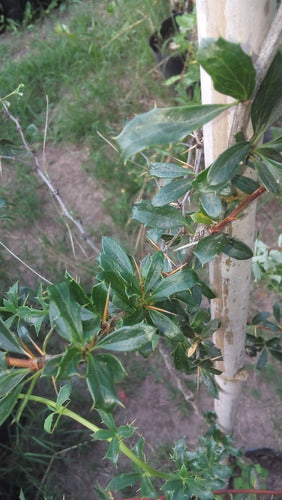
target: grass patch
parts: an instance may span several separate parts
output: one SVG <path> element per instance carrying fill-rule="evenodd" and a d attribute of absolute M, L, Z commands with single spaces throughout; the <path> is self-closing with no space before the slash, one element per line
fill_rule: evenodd
<path fill-rule="evenodd" d="M 169 2 L 126 0 L 122 2 L 107 2 L 88 0 L 63 4 L 49 15 L 27 28 L 3 35 L 3 43 L 0 52 L 4 57 L 0 77 L 0 96 L 4 97 L 17 88 L 20 83 L 24 84 L 22 97 L 15 97 L 10 100 L 10 112 L 19 119 L 24 131 L 29 131 L 31 124 L 38 132 L 34 149 L 41 148 L 44 132 L 46 112 L 46 95 L 49 102 L 49 120 L 47 141 L 53 143 L 67 142 L 79 145 L 86 144 L 91 154 L 87 169 L 98 179 L 109 194 L 110 203 L 105 199 L 105 206 L 116 224 L 123 228 L 131 211 L 131 205 L 143 183 L 142 174 L 146 168 L 146 160 L 124 167 L 118 154 L 98 135 L 97 131 L 110 140 L 121 131 L 126 121 L 135 114 L 151 108 L 156 100 L 160 100 L 168 104 L 171 98 L 169 90 L 160 84 L 152 71 L 155 64 L 148 42 L 151 33 L 159 27 L 161 20 L 169 14 Z M 19 145 L 20 138 L 13 124 L 6 119 L 2 134 L 2 140 L 10 140 Z M 16 193 L 11 195 L 17 198 L 19 214 L 23 205 L 29 203 L 29 196 L 19 200 Z M 31 209 L 36 204 L 36 200 L 31 200 Z M 22 186 L 28 186 L 23 180 Z"/>

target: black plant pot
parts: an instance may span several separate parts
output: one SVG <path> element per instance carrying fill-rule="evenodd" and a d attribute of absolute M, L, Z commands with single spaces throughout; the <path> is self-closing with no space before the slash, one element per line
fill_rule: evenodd
<path fill-rule="evenodd" d="M 179 27 L 177 23 L 177 18 L 183 14 L 182 12 L 177 12 L 170 17 L 164 20 L 161 25 L 160 30 L 155 32 L 150 38 L 149 41 L 150 46 L 154 54 L 156 60 L 159 64 L 159 67 L 165 79 L 175 76 L 180 75 L 184 69 L 186 54 L 173 54 L 169 47 L 171 39 L 179 30 Z"/>

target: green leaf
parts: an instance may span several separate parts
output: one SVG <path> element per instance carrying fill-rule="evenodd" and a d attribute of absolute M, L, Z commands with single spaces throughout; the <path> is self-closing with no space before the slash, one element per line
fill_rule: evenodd
<path fill-rule="evenodd" d="M 25 352 L 23 348 L 19 342 L 15 334 L 11 331 L 9 329 L 6 325 L 2 318 L 0 316 L 0 348 L 8 352 L 12 353 L 25 354 Z"/>
<path fill-rule="evenodd" d="M 110 237 L 103 237 L 102 242 L 102 246 L 103 250 L 102 251 L 107 257 L 110 261 L 114 263 L 116 269 L 120 271 L 121 275 L 123 274 L 123 271 L 125 271 L 126 275 L 129 274 L 134 275 L 134 270 L 132 266 L 131 262 L 129 258 L 119 243 L 114 239 Z"/>
<path fill-rule="evenodd" d="M 142 497 L 153 498 L 157 498 L 157 493 L 152 483 L 150 478 L 146 475 L 144 476 L 143 476 L 140 487 L 141 487 L 141 493 Z"/>
<path fill-rule="evenodd" d="M 30 369 L 10 369 L 12 370 L 7 370 L 3 372 L 0 372 L 0 398 L 6 395 L 12 391 L 23 379 L 26 375 L 30 373 Z"/>
<path fill-rule="evenodd" d="M 162 229 L 177 228 L 187 224 L 188 222 L 186 218 L 184 218 L 179 210 L 173 207 L 169 206 L 159 207 L 155 207 L 148 201 L 142 200 L 134 205 L 132 218 L 138 221 L 148 227 Z"/>
<path fill-rule="evenodd" d="M 219 392 L 218 387 L 215 381 L 214 375 L 208 369 L 204 368 L 201 365 L 200 376 L 200 382 L 202 382 L 207 388 L 209 393 L 213 398 L 218 399 L 219 399 Z"/>
<path fill-rule="evenodd" d="M 18 317 L 25 321 L 27 323 L 34 326 L 35 329 L 37 334 L 38 334 L 42 326 L 43 321 L 46 319 L 48 313 L 47 310 L 34 309 L 26 306 L 20 306 L 17 311 Z"/>
<path fill-rule="evenodd" d="M 197 245 L 196 250 L 195 248 L 194 253 L 199 260 L 202 266 L 212 260 L 217 255 L 224 251 L 226 247 L 228 242 L 228 236 L 224 233 L 218 233 L 206 237 L 201 239 Z"/>
<path fill-rule="evenodd" d="M 48 288 L 50 300 L 49 311 L 50 320 L 52 325 L 56 329 L 60 336 L 69 341 L 80 344 L 84 342 L 81 316 L 81 307 L 73 298 L 70 294 L 69 284 L 66 281 L 58 284 L 52 285 Z"/>
<path fill-rule="evenodd" d="M 125 160 L 137 153 L 141 151 L 145 148 L 162 144 L 169 144 L 174 143 L 182 139 L 195 130 L 199 129 L 206 123 L 212 120 L 222 112 L 230 107 L 230 105 L 196 105 L 172 107 L 160 109 L 156 107 L 152 110 L 146 113 L 138 115 L 126 125 L 122 132 L 115 138 L 121 150 Z"/>
<path fill-rule="evenodd" d="M 107 367 L 112 376 L 114 382 L 117 383 L 121 382 L 124 378 L 126 374 L 126 371 L 123 366 L 121 362 L 117 357 L 112 354 L 106 353 L 99 353 L 99 360 L 104 363 Z"/>
<path fill-rule="evenodd" d="M 149 311 L 151 319 L 156 328 L 166 337 L 172 340 L 179 341 L 183 340 L 184 336 L 181 330 L 180 329 L 169 317 L 158 311 L 152 310 Z"/>
<path fill-rule="evenodd" d="M 276 194 L 280 193 L 279 192 L 279 185 L 270 168 L 269 167 L 269 162 L 268 162 L 264 160 L 260 161 L 254 160 L 254 162 L 253 162 L 259 177 L 262 183 L 263 183 L 267 190 Z"/>
<path fill-rule="evenodd" d="M 156 207 L 163 206 L 171 202 L 176 200 L 189 191 L 191 187 L 191 180 L 181 178 L 181 179 L 174 180 L 163 186 L 153 198 L 152 201 L 152 205 Z"/>
<path fill-rule="evenodd" d="M 123 327 L 111 333 L 100 340 L 95 344 L 95 347 L 112 350 L 114 351 L 127 352 L 137 350 L 144 346 L 147 342 L 151 342 L 155 333 L 155 329 L 151 326 L 146 324 L 141 323 L 131 326 Z"/>
<path fill-rule="evenodd" d="M 110 460 L 116 465 L 118 461 L 119 454 L 120 448 L 120 442 L 118 437 L 116 436 L 114 436 L 111 441 L 108 447 L 105 457 L 106 458 Z"/>
<path fill-rule="evenodd" d="M 261 144 L 258 146 L 257 146 L 255 151 L 260 151 L 264 152 L 270 150 L 277 150 L 279 153 L 282 149 L 282 134 L 274 139 L 265 143 Z"/>
<path fill-rule="evenodd" d="M 217 40 L 209 39 L 204 39 L 199 49 L 197 57 L 198 61 L 211 77 L 213 81 L 214 87 L 217 91 L 240 100 L 246 100 L 250 98 L 255 87 L 256 75 L 255 69 L 252 62 L 252 58 L 243 51 L 239 44 L 232 43 L 221 38 Z"/>
<path fill-rule="evenodd" d="M 48 361 L 46 363 L 43 368 L 42 375 L 43 378 L 44 376 L 49 377 L 56 376 L 58 371 L 59 366 L 62 356 L 57 356 L 53 358 L 52 358 Z"/>
<path fill-rule="evenodd" d="M 200 281 L 199 286 L 200 284 L 201 291 L 204 296 L 210 299 L 216 298 L 216 295 L 212 289 L 208 287 L 208 286 L 204 281 Z"/>
<path fill-rule="evenodd" d="M 217 186 L 228 182 L 236 175 L 246 159 L 250 149 L 251 144 L 247 141 L 242 141 L 237 143 L 236 143 L 219 155 L 215 162 L 211 166 L 208 173 L 208 181 L 211 186 Z"/>
<path fill-rule="evenodd" d="M 188 175 L 192 175 L 192 173 L 186 168 L 184 168 L 179 165 L 171 163 L 163 163 L 159 162 L 161 163 L 153 163 L 152 166 L 149 171 L 152 176 L 162 178 L 175 178 L 184 177 Z"/>
<path fill-rule="evenodd" d="M 150 263 L 146 274 L 145 277 L 144 289 L 146 294 L 150 292 L 160 280 L 162 277 L 162 273 L 164 266 L 164 256 L 162 252 L 157 252 L 150 256 Z"/>
<path fill-rule="evenodd" d="M 132 486 L 140 479 L 141 479 L 142 475 L 139 473 L 131 472 L 133 473 L 125 473 L 120 475 L 113 478 L 108 485 L 107 489 L 117 491 L 117 490 L 121 490 L 127 487 Z"/>
<path fill-rule="evenodd" d="M 116 426 L 114 419 L 111 413 L 109 413 L 103 410 L 99 409 L 98 412 L 102 422 L 115 434 L 117 429 Z"/>
<path fill-rule="evenodd" d="M 191 214 L 191 219 L 192 219 L 194 223 L 198 224 L 211 225 L 213 222 L 213 220 L 202 212 L 195 212 L 197 213 Z"/>
<path fill-rule="evenodd" d="M 26 500 L 25 497 L 24 493 L 23 492 L 21 488 L 20 493 L 19 500 Z"/>
<path fill-rule="evenodd" d="M 52 413 L 47 416 L 44 421 L 44 428 L 45 432 L 50 433 L 52 433 L 52 427 L 54 416 L 55 415 L 53 411 Z"/>
<path fill-rule="evenodd" d="M 256 365 L 257 369 L 261 370 L 262 369 L 263 369 L 266 363 L 267 359 L 267 350 L 268 349 L 264 348 L 261 353 Z"/>
<path fill-rule="evenodd" d="M 278 52 L 272 63 L 264 80 L 262 83 L 251 108 L 251 118 L 253 127 L 256 135 L 260 134 L 274 123 L 281 117 L 282 107 L 282 99 L 281 95 L 282 81 L 282 56 L 280 52 Z"/>
<path fill-rule="evenodd" d="M 64 384 L 66 385 L 61 386 L 58 394 L 56 404 L 56 408 L 59 408 L 68 400 L 71 393 L 72 388 L 72 384 L 70 383 Z"/>
<path fill-rule="evenodd" d="M 97 440 L 108 440 L 114 437 L 115 433 L 115 430 L 103 429 L 96 431 L 93 436 L 94 439 Z"/>
<path fill-rule="evenodd" d="M 190 270 L 181 270 L 163 279 L 154 290 L 152 295 L 152 299 L 155 303 L 167 300 L 170 296 L 182 291 L 189 290 L 196 284 L 199 282 L 197 275 L 194 271 Z"/>
<path fill-rule="evenodd" d="M 217 192 L 215 193 L 220 193 L 228 187 L 227 183 L 224 183 L 219 185 L 213 186 L 208 183 L 208 175 L 211 168 L 211 166 L 204 170 L 199 173 L 192 183 L 192 187 L 198 192 L 203 194 L 207 194 Z"/>
<path fill-rule="evenodd" d="M 278 324 L 280 323 L 280 305 L 278 301 L 273 305 L 273 315 Z"/>
<path fill-rule="evenodd" d="M 233 185 L 237 188 L 243 192 L 247 194 L 251 194 L 259 188 L 259 183 L 248 177 L 240 175 L 235 175 L 235 176 L 232 180 L 232 185 Z"/>
<path fill-rule="evenodd" d="M 66 278 L 68 282 L 72 297 L 82 306 L 86 308 L 90 305 L 90 300 L 87 294 L 80 284 L 69 274 L 67 272 L 66 277 Z"/>
<path fill-rule="evenodd" d="M 19 384 L 7 395 L 6 395 L 0 399 L 0 426 L 2 425 L 4 421 L 8 418 L 17 402 L 18 398 L 24 384 Z"/>
<path fill-rule="evenodd" d="M 126 424 L 128 425 L 123 425 L 118 428 L 118 433 L 119 437 L 124 438 L 122 439 L 127 439 L 131 437 L 132 437 L 136 430 L 136 428 L 132 425 L 130 425 Z"/>
<path fill-rule="evenodd" d="M 103 282 L 97 284 L 93 286 L 91 296 L 93 304 L 95 311 L 96 312 L 101 315 L 102 317 L 104 312 L 107 296 L 108 290 L 104 283 Z"/>
<path fill-rule="evenodd" d="M 205 193 L 201 195 L 201 205 L 207 216 L 208 215 L 211 219 L 215 220 L 218 219 L 221 214 L 222 209 L 222 205 L 220 197 L 215 193 Z"/>
<path fill-rule="evenodd" d="M 8 370 L 7 369 L 6 356 L 6 352 L 4 352 L 0 351 L 0 372 Z"/>
<path fill-rule="evenodd" d="M 93 338 L 94 337 L 98 335 L 101 329 L 101 316 L 96 315 L 95 313 L 88 309 L 81 307 L 81 318 L 83 327 L 83 331 L 84 339 L 86 343 L 91 343 L 91 342 Z"/>
<path fill-rule="evenodd" d="M 252 258 L 253 254 L 252 250 L 244 243 L 241 241 L 234 238 L 232 238 L 228 237 L 228 243 L 226 247 L 223 251 L 228 256 L 238 260 L 244 260 Z"/>
<path fill-rule="evenodd" d="M 277 349 L 269 348 L 269 351 L 274 358 L 281 362 L 282 362 L 282 351 Z"/>
<path fill-rule="evenodd" d="M 93 405 L 98 408 L 108 411 L 112 410 L 117 403 L 119 403 L 119 400 L 115 393 L 114 389 L 113 384 L 114 383 L 112 373 L 108 366 L 103 360 L 99 359 L 99 355 L 94 356 L 90 353 L 88 353 L 86 358 L 87 362 L 86 377 L 87 385 L 90 393 L 93 400 Z"/>
<path fill-rule="evenodd" d="M 55 377 L 59 380 L 65 380 L 70 378 L 73 376 L 78 375 L 78 366 L 82 359 L 82 353 L 78 348 L 69 346 L 66 351 L 63 355 L 59 363 L 57 377 Z"/>

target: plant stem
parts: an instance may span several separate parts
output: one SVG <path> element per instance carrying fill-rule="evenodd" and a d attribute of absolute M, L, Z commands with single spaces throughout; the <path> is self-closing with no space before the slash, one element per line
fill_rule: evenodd
<path fill-rule="evenodd" d="M 265 192 L 266 192 L 266 187 L 262 186 L 255 191 L 251 194 L 246 197 L 225 219 L 212 227 L 210 231 L 212 234 L 220 232 L 223 228 L 237 218 L 238 215 L 253 201 L 259 196 Z"/>
<path fill-rule="evenodd" d="M 59 411 L 60 415 L 63 415 L 72 419 L 79 423 L 83 426 L 95 433 L 102 429 L 88 420 L 84 418 L 75 412 L 65 407 L 60 407 L 59 409 L 56 405 L 56 402 L 40 396 L 30 395 L 29 400 L 46 405 L 48 407 L 52 410 Z M 130 459 L 134 463 L 139 467 L 147 474 L 151 476 L 166 479 L 172 478 L 170 474 L 163 472 L 157 470 L 152 468 L 142 460 L 133 453 L 121 440 L 120 443 L 120 451 Z M 19 394 L 19 399 L 24 399 L 26 395 L 24 394 Z M 112 438 L 108 438 L 107 441 L 111 441 Z"/>

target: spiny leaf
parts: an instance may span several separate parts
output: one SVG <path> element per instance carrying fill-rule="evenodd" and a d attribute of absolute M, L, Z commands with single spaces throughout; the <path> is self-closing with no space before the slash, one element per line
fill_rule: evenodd
<path fill-rule="evenodd" d="M 218 233 L 206 237 L 201 239 L 197 245 L 196 249 L 195 249 L 194 253 L 199 260 L 202 266 L 203 265 L 210 261 L 217 255 L 224 251 L 226 247 L 228 242 L 227 235 L 224 233 Z"/>
<path fill-rule="evenodd" d="M 151 168 L 150 169 L 150 174 L 156 177 L 163 178 L 175 178 L 184 177 L 188 175 L 192 175 L 192 174 L 188 169 L 176 164 L 168 163 L 153 163 Z"/>
<path fill-rule="evenodd" d="M 65 339 L 75 343 L 79 343 L 83 342 L 83 333 L 81 317 L 81 307 L 73 298 L 70 293 L 69 283 L 63 281 L 62 283 L 51 285 L 48 290 L 50 299 L 49 312 L 51 323 L 57 330 L 59 334 Z"/>
<path fill-rule="evenodd" d="M 4 350 L 12 353 L 25 354 L 25 352 L 23 348 L 17 338 L 15 334 L 11 331 L 9 329 L 6 325 L 6 324 L 0 316 L 0 348 Z"/>
<path fill-rule="evenodd" d="M 181 178 L 181 179 L 174 180 L 163 186 L 153 198 L 152 201 L 152 205 L 156 207 L 160 207 L 170 203 L 171 201 L 175 201 L 183 195 L 188 192 L 191 187 L 191 180 Z"/>
<path fill-rule="evenodd" d="M 245 160 L 249 152 L 250 148 L 250 143 L 246 141 L 242 141 L 237 143 L 236 143 L 219 155 L 219 156 L 211 166 L 208 173 L 208 181 L 211 186 L 215 186 L 223 184 L 228 182 L 235 176 Z"/>
<path fill-rule="evenodd" d="M 282 89 L 282 54 L 278 52 L 272 63 L 268 72 L 263 82 L 262 83 L 251 108 L 251 117 L 254 130 L 257 135 L 265 130 L 273 124 L 281 116 L 282 106 L 281 87 Z"/>
<path fill-rule="evenodd" d="M 228 243 L 226 247 L 224 248 L 223 252 L 230 257 L 231 257 L 238 260 L 245 260 L 251 258 L 252 258 L 253 254 L 252 250 L 244 243 L 241 241 L 234 238 L 232 238 L 228 237 Z"/>
<path fill-rule="evenodd" d="M 138 115 L 126 125 L 122 132 L 115 138 L 121 150 L 125 160 L 137 153 L 145 148 L 162 144 L 169 144 L 174 143 L 182 139 L 195 130 L 199 129 L 206 123 L 212 120 L 222 112 L 230 107 L 230 105 L 222 105 L 199 105 L 183 106 L 164 108 L 156 108 L 146 113 Z"/>
<path fill-rule="evenodd" d="M 182 215 L 180 211 L 175 208 L 171 206 L 158 207 L 154 207 L 149 201 L 142 200 L 134 205 L 132 218 L 138 221 L 148 227 L 160 229 L 178 228 L 184 225 L 187 225 L 188 221 Z"/>
<path fill-rule="evenodd" d="M 197 59 L 202 66 L 212 78 L 215 90 L 222 93 L 241 100 L 246 100 L 250 98 L 254 89 L 256 77 L 255 69 L 253 65 L 251 57 L 245 53 L 239 45 L 225 40 L 222 37 L 217 40 L 209 39 L 204 39 L 198 52 Z"/>
<path fill-rule="evenodd" d="M 126 352 L 131 351 L 137 350 L 139 349 L 149 342 L 151 342 L 155 333 L 155 329 L 151 326 L 146 324 L 141 323 L 133 326 L 123 327 L 111 333 L 96 343 L 95 347 L 116 351 Z"/>

